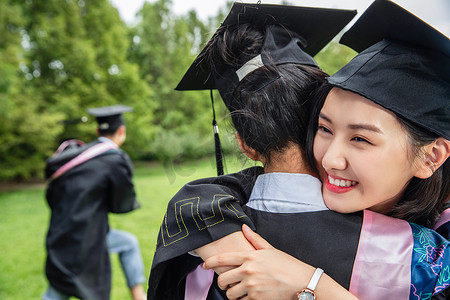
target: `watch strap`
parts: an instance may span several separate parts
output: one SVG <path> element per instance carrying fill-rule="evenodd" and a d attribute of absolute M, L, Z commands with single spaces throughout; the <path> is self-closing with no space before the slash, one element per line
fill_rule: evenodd
<path fill-rule="evenodd" d="M 307 287 L 307 289 L 314 291 L 324 271 L 320 268 L 317 268 L 314 273 Z"/>

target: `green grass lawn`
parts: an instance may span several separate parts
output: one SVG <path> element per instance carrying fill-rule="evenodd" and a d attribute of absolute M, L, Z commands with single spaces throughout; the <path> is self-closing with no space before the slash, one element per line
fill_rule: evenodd
<path fill-rule="evenodd" d="M 0 257 L 0 299 L 5 300 L 32 299 L 38 299 L 47 287 L 47 283 L 44 273 L 45 251 L 45 235 L 47 230 L 50 212 L 45 200 L 45 186 L 35 186 L 6 192 L 0 192 L 0 248 L 2 253 Z M 140 241 L 146 272 L 145 276 L 148 277 L 160 224 L 166 209 L 166 204 L 179 188 L 189 181 L 204 177 L 215 176 L 216 172 L 213 158 L 179 165 L 143 164 L 136 164 L 134 181 L 139 202 L 143 206 L 138 210 L 129 214 L 117 215 L 110 214 L 110 225 L 115 228 L 129 231 L 135 234 Z M 118 258 L 115 254 L 111 258 L 113 271 L 112 300 L 122 300 L 131 299 L 123 275 Z M 237 158 L 230 157 L 228 161 L 227 173 L 235 172 L 244 168 Z"/>

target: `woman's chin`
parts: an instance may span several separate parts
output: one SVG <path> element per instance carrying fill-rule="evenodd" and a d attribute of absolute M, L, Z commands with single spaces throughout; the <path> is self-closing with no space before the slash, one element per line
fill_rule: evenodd
<path fill-rule="evenodd" d="M 340 213 L 346 214 L 355 212 L 355 210 L 351 210 L 353 209 L 346 207 L 341 206 L 343 205 L 339 205 L 333 201 L 328 201 L 328 202 L 324 199 L 325 204 L 329 210 L 334 211 Z"/>

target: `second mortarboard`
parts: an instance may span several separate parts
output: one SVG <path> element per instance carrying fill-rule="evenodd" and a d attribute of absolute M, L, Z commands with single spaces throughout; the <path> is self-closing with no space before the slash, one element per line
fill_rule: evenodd
<path fill-rule="evenodd" d="M 343 36 L 341 42 L 359 51 L 364 50 L 328 80 L 331 84 L 359 94 L 430 131 L 449 140 L 450 137 L 450 39 L 425 22 L 393 2 L 385 0 L 376 0 Z"/>
<path fill-rule="evenodd" d="M 355 10 L 330 9 L 322 8 L 290 6 L 284 5 L 236 3 L 232 6 L 231 10 L 221 26 L 237 26 L 243 24 L 250 23 L 256 27 L 264 28 L 268 26 L 276 24 L 285 28 L 296 34 L 300 40 L 301 47 L 304 52 L 311 56 L 316 54 L 324 47 L 347 25 L 356 14 Z M 205 47 L 190 67 L 176 88 L 176 90 L 195 90 L 214 89 L 218 88 L 213 76 L 212 75 L 212 67 L 208 61 L 202 59 L 204 52 L 208 50 Z M 277 60 L 271 63 L 277 64 Z"/>
<path fill-rule="evenodd" d="M 98 129 L 107 131 L 116 130 L 120 126 L 124 124 L 124 120 L 122 116 L 123 113 L 130 112 L 134 109 L 124 105 L 112 105 L 114 106 L 109 106 L 93 108 L 87 110 L 88 113 L 95 116 L 98 124 Z"/>

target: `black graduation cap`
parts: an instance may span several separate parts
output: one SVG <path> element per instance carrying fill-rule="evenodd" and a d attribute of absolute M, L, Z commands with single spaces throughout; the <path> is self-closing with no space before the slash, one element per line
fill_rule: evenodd
<path fill-rule="evenodd" d="M 97 122 L 99 130 L 114 130 L 125 123 L 122 114 L 124 113 L 133 111 L 133 108 L 123 105 L 112 105 L 114 106 L 109 106 L 93 108 L 87 110 L 88 113 L 96 117 Z"/>
<path fill-rule="evenodd" d="M 287 63 L 297 63 L 307 65 L 318 66 L 312 57 L 316 54 L 338 34 L 351 20 L 356 14 L 355 10 L 332 9 L 266 4 L 235 3 L 232 7 L 230 12 L 222 24 L 221 27 L 234 26 L 248 23 L 257 28 L 265 29 L 266 35 L 261 54 L 253 58 L 238 69 L 234 66 L 220 65 L 212 66 L 210 61 L 203 59 L 208 48 L 203 49 L 188 70 L 176 88 L 176 90 L 211 90 L 211 98 L 212 102 L 212 89 L 218 89 L 227 107 L 232 110 L 230 97 L 242 78 L 263 65 L 277 65 Z M 220 143 L 213 104 L 213 125 L 215 134 L 216 152 L 218 175 L 223 174 L 223 170 Z"/>
<path fill-rule="evenodd" d="M 364 50 L 339 71 L 327 80 L 334 85 L 355 92 L 444 138 L 450 139 L 450 39 L 417 17 L 389 0 L 376 0 L 343 36 L 341 42 L 358 51 Z"/>
<path fill-rule="evenodd" d="M 358 52 L 360 52 L 385 38 L 390 38 L 412 44 L 427 47 L 450 55 L 450 45 L 446 36 L 412 13 L 393 2 L 388 0 L 375 0 L 372 4 L 357 21 L 341 38 L 340 43 L 348 46 Z M 434 3 L 436 10 L 441 8 L 438 3 Z"/>
<path fill-rule="evenodd" d="M 263 28 L 275 24 L 282 26 L 297 34 L 301 40 L 303 51 L 311 56 L 315 55 L 333 39 L 351 20 L 356 14 L 355 10 L 332 9 L 322 8 L 292 6 L 271 4 L 261 4 L 239 3 L 235 2 L 232 7 L 228 15 L 221 26 L 229 26 L 250 23 L 257 27 Z M 208 61 L 202 60 L 203 54 L 208 49 L 203 49 L 197 58 L 190 67 L 176 88 L 176 90 L 193 90 L 216 89 L 217 86 L 211 73 L 211 68 Z"/>

